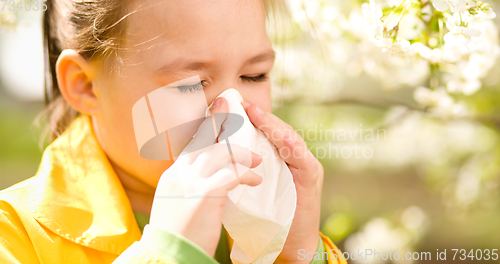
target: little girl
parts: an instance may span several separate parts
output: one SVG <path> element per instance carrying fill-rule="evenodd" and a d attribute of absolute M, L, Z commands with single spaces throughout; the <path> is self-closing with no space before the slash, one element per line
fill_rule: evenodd
<path fill-rule="evenodd" d="M 295 216 L 284 247 L 274 263 L 344 263 L 331 241 L 319 232 L 320 201 L 323 176 L 322 166 L 309 151 L 305 143 L 292 128 L 271 113 L 271 87 L 269 79 L 275 56 L 266 29 L 266 19 L 286 6 L 282 0 L 162 0 L 158 1 L 142 0 L 48 0 L 44 21 L 46 72 L 49 125 L 53 141 L 45 150 L 38 172 L 35 176 L 0 192 L 0 263 L 180 263 L 230 263 L 229 254 L 232 241 L 222 226 L 222 211 L 226 198 L 212 199 L 214 195 L 226 197 L 228 191 L 241 184 L 256 186 L 263 180 L 259 175 L 249 173 L 209 193 L 184 208 L 172 207 L 157 201 L 159 196 L 168 195 L 168 187 L 159 178 L 175 161 L 149 160 L 142 157 L 137 149 L 130 110 L 138 99 L 157 88 L 191 76 L 199 76 L 211 113 L 228 112 L 228 103 L 223 97 L 214 101 L 215 97 L 229 87 L 235 88 L 246 102 L 242 103 L 252 123 L 263 131 L 280 152 L 294 153 L 283 157 L 293 175 L 297 196 Z M 201 177 L 210 177 L 222 167 L 213 168 L 215 160 L 225 159 L 222 153 L 212 152 L 209 147 L 192 162 L 175 166 L 197 168 Z M 253 153 L 250 167 L 258 166 L 262 158 Z M 172 106 L 168 111 L 175 115 L 177 110 Z"/>

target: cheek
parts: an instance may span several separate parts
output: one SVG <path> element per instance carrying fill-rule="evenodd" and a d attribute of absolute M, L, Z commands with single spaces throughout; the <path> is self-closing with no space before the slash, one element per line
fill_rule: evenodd
<path fill-rule="evenodd" d="M 251 104 L 254 104 L 258 106 L 263 110 L 267 112 L 270 112 L 272 108 L 271 92 L 271 88 L 270 83 L 263 83 L 262 86 L 258 87 L 250 87 L 246 89 L 241 89 L 240 92 L 242 96 L 245 101 Z"/>
<path fill-rule="evenodd" d="M 105 78 L 97 83 L 99 94 L 99 103 L 100 109 L 99 118 L 106 129 L 101 133 L 107 137 L 107 141 L 120 143 L 124 145 L 123 147 L 138 153 L 134 130 L 133 121 L 132 110 L 137 101 L 158 87 L 154 83 L 150 82 L 150 78 L 141 78 L 141 75 L 146 76 L 139 67 L 123 67 L 119 69 L 120 74 L 113 74 L 107 79 Z"/>
<path fill-rule="evenodd" d="M 121 167 L 125 160 L 129 157 L 140 157 L 135 139 L 135 134 L 133 128 L 133 124 L 131 112 L 133 104 L 132 99 L 124 96 L 108 94 L 100 98 L 100 112 L 96 119 L 98 127 L 96 127 L 96 133 L 103 149 L 111 160 Z"/>
<path fill-rule="evenodd" d="M 100 107 L 101 109 L 99 118 L 106 130 L 101 132 L 109 139 L 125 142 L 135 141 L 132 118 L 132 108 L 135 103 L 140 97 L 138 97 L 126 92 L 120 93 L 116 92 L 115 89 L 109 89 L 108 93 L 103 94 L 100 100 Z"/>
<path fill-rule="evenodd" d="M 144 147 L 146 142 L 151 139 L 150 126 L 154 124 L 155 129 L 153 136 L 156 132 L 161 133 L 168 130 L 168 135 L 171 152 L 174 157 L 178 156 L 182 150 L 189 142 L 197 129 L 192 121 L 198 120 L 204 117 L 207 106 L 206 100 L 203 91 L 183 93 L 174 88 L 159 87 L 156 85 L 148 85 L 154 89 L 144 88 L 149 86 L 130 88 L 131 85 L 125 87 L 123 83 L 119 91 L 116 89 L 111 89 L 100 98 L 102 103 L 102 112 L 100 119 L 105 129 L 102 133 L 104 144 L 115 149 L 122 151 L 126 149 L 128 154 L 132 154 L 136 159 L 143 159 L 139 153 L 138 142 L 143 146 L 141 151 L 147 151 Z M 134 117 L 132 111 L 133 107 L 136 114 L 139 107 L 143 115 Z M 145 125 L 134 127 L 134 121 L 138 120 Z M 141 104 L 141 102 L 145 102 L 143 106 L 134 108 L 137 103 Z M 139 129 L 139 138 L 136 138 L 136 129 Z M 121 154 L 116 151 L 116 155 Z M 153 115 L 154 119 L 149 116 Z"/>
<path fill-rule="evenodd" d="M 156 183 L 158 178 L 164 170 L 172 163 L 168 161 L 153 161 L 142 158 L 139 153 L 135 136 L 132 117 L 132 107 L 142 95 L 133 91 L 131 88 L 121 85 L 116 86 L 107 86 L 100 94 L 99 102 L 100 106 L 100 113 L 94 117 L 95 122 L 94 129 L 99 142 L 110 161 L 116 166 L 129 174 L 141 179 L 153 187 Z M 142 93 L 147 94 L 147 91 Z"/>

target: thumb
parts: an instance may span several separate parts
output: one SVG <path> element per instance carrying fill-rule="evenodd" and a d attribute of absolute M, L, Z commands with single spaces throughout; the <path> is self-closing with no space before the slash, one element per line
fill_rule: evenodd
<path fill-rule="evenodd" d="M 220 133 L 222 123 L 226 120 L 229 107 L 226 98 L 220 97 L 214 101 L 210 107 L 210 115 L 206 117 L 199 127 L 192 140 L 183 150 L 181 154 L 182 155 L 190 154 L 189 159 L 193 162 L 199 152 L 205 148 L 210 146 L 216 143 L 218 134 Z"/>

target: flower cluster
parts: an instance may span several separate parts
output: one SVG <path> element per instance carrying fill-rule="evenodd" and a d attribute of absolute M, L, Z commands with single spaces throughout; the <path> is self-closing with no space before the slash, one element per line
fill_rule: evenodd
<path fill-rule="evenodd" d="M 460 93 L 466 95 L 472 95 L 481 88 L 481 80 L 494 64 L 499 52 L 497 30 L 492 20 L 496 15 L 489 4 L 474 0 L 408 0 L 396 1 L 399 5 L 394 5 L 394 1 L 379 1 L 371 0 L 362 5 L 362 12 L 371 32 L 370 40 L 385 52 L 397 57 L 417 57 L 422 58 L 428 62 L 431 75 L 429 85 L 430 89 L 418 88 L 415 92 L 416 101 L 435 112 L 458 113 L 462 114 L 463 104 L 457 103 L 447 94 Z M 440 96 L 448 109 L 444 112 L 443 103 L 437 104 L 428 98 Z"/>

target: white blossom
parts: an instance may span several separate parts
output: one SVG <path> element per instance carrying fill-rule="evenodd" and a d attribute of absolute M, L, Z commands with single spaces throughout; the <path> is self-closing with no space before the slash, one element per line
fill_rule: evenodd
<path fill-rule="evenodd" d="M 369 25 L 372 31 L 372 34 L 377 38 L 381 38 L 383 35 L 384 24 L 382 23 L 381 19 L 383 15 L 382 9 L 376 4 L 374 0 L 370 0 L 370 2 L 368 3 L 363 3 L 362 6 L 362 11 L 363 15 L 368 22 Z"/>
<path fill-rule="evenodd" d="M 455 27 L 449 32 L 444 36 L 444 39 L 445 43 L 450 43 L 454 45 L 460 45 L 467 44 L 471 39 L 471 37 L 477 37 L 482 33 L 479 30 L 465 27 L 461 26 L 457 26 L 459 27 Z"/>
<path fill-rule="evenodd" d="M 425 25 L 423 21 L 417 16 L 413 14 L 409 14 L 404 16 L 403 16 L 399 24 L 399 31 L 398 38 L 403 39 L 410 40 L 419 38 L 422 33 L 425 29 Z"/>
<path fill-rule="evenodd" d="M 474 4 L 474 2 L 469 0 L 433 0 L 432 3 L 434 7 L 437 10 L 443 12 L 448 10 L 449 8 L 453 12 L 465 12 L 466 10 L 466 4 Z"/>
<path fill-rule="evenodd" d="M 446 17 L 446 25 L 447 29 L 451 31 L 452 30 L 457 27 L 461 26 L 462 24 L 466 25 L 475 19 L 469 12 L 460 13 L 456 12 L 458 13 L 450 14 L 446 13 L 442 14 Z"/>
<path fill-rule="evenodd" d="M 406 40 L 401 40 L 394 42 L 391 40 L 386 38 L 382 38 L 382 39 L 376 41 L 376 45 L 381 48 L 383 52 L 388 52 L 392 55 L 402 56 L 409 51 L 410 47 L 410 42 Z"/>
<path fill-rule="evenodd" d="M 485 76 L 488 71 L 494 64 L 494 59 L 491 59 L 492 55 L 483 55 L 478 53 L 474 53 L 470 55 L 468 60 L 457 63 L 455 70 L 449 79 L 447 83 L 447 90 L 451 93 L 462 93 L 465 95 L 471 95 L 477 92 L 481 87 L 481 83 L 480 79 Z"/>
<path fill-rule="evenodd" d="M 430 21 L 432 13 L 432 10 L 430 5 L 426 5 L 423 9 L 422 7 L 421 13 L 422 15 L 422 19 L 427 22 Z"/>
<path fill-rule="evenodd" d="M 462 0 L 430 0 L 428 4 L 420 5 L 420 1 L 412 0 L 371 0 L 352 10 L 348 15 L 342 13 L 340 5 L 326 0 L 305 2 L 304 6 L 296 4 L 291 8 L 298 13 L 308 13 L 302 16 L 294 15 L 296 22 L 307 31 L 308 26 L 307 19 L 309 15 L 309 23 L 315 26 L 320 37 L 328 46 L 325 50 L 337 69 L 339 76 L 356 76 L 363 72 L 380 81 L 383 89 L 393 89 L 406 85 L 417 87 L 429 78 L 429 75 L 437 73 L 433 78 L 441 88 L 425 92 L 421 89 L 416 90 L 415 99 L 419 104 L 429 107 L 430 111 L 442 116 L 456 115 L 462 107 L 449 95 L 453 93 L 472 95 L 482 87 L 481 80 L 494 64 L 499 53 L 497 28 L 491 19 L 496 16 L 490 5 L 479 2 Z M 429 24 L 437 18 L 445 26 L 437 28 Z M 336 82 L 341 83 L 346 80 L 342 79 Z M 442 11 L 436 14 L 435 9 Z M 346 32 L 350 38 L 345 38 Z M 401 9 L 394 9 L 399 5 Z"/>
<path fill-rule="evenodd" d="M 440 48 L 432 49 L 422 44 L 417 42 L 417 43 L 412 44 L 412 48 L 413 48 L 415 53 L 417 53 L 422 57 L 427 60 L 431 63 L 434 64 L 442 62 L 444 57 L 443 50 L 439 49 Z"/>
<path fill-rule="evenodd" d="M 471 54 L 474 50 L 474 45 L 475 41 L 481 35 L 481 31 L 474 29 L 461 26 L 454 27 L 454 28 L 444 36 L 444 46 L 443 57 L 445 61 L 454 63 L 458 61 L 465 56 Z"/>
<path fill-rule="evenodd" d="M 430 107 L 434 107 L 438 106 L 445 107 L 453 104 L 453 98 L 449 96 L 445 89 L 439 88 L 433 91 L 428 88 L 420 86 L 420 87 L 416 88 L 414 92 L 414 99 L 419 103 L 425 106 Z"/>
<path fill-rule="evenodd" d="M 465 95 L 471 95 L 477 92 L 481 87 L 481 83 L 479 79 L 473 78 L 468 78 L 461 76 L 455 76 L 452 80 L 447 83 L 447 90 L 452 93 L 462 93 Z"/>
<path fill-rule="evenodd" d="M 445 118 L 460 117 L 466 116 L 468 113 L 466 106 L 463 102 L 456 102 L 447 92 L 444 88 L 439 88 L 433 91 L 428 88 L 420 86 L 415 89 L 413 94 L 415 101 L 424 106 L 430 108 L 430 112 L 434 114 Z"/>

